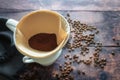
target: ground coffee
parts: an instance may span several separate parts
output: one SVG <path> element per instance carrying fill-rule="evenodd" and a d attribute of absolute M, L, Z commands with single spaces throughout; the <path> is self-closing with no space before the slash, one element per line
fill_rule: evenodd
<path fill-rule="evenodd" d="M 28 40 L 29 46 L 33 48 L 34 49 L 42 51 L 50 51 L 56 48 L 57 46 L 57 42 L 56 35 L 54 34 L 42 33 L 38 33 L 40 34 L 37 34 L 33 36 Z"/>

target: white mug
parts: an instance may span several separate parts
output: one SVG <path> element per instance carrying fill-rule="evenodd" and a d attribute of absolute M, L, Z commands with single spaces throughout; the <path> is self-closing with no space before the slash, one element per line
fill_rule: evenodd
<path fill-rule="evenodd" d="M 26 55 L 23 58 L 23 62 L 26 63 L 30 63 L 35 62 L 40 64 L 46 66 L 50 65 L 56 61 L 56 60 L 60 55 L 62 51 L 62 49 L 65 45 L 69 38 L 70 31 L 70 27 L 67 21 L 62 15 L 57 12 L 48 10 L 37 10 L 39 11 L 34 11 L 29 13 L 23 17 L 22 18 L 19 22 L 13 19 L 9 19 L 6 23 L 7 27 L 12 31 L 14 32 L 14 38 L 13 36 L 15 44 L 15 45 L 17 49 L 21 54 Z M 58 45 L 54 50 L 46 52 L 44 51 L 39 51 L 31 48 L 28 43 L 28 39 L 32 36 L 38 33 L 55 33 L 57 36 L 57 43 Z"/>

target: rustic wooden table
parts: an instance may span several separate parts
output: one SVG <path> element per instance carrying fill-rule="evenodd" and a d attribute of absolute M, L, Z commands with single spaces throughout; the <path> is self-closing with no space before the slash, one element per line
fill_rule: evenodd
<path fill-rule="evenodd" d="M 11 2 L 10 0 L 3 1 L 5 0 L 0 0 L 0 17 L 5 18 L 12 18 L 18 20 L 23 16 L 28 13 L 34 10 L 40 9 L 44 9 L 45 8 L 57 11 L 66 17 L 66 14 L 69 13 L 72 20 L 76 20 L 80 21 L 80 22 L 91 26 L 95 26 L 99 31 L 99 35 L 98 33 L 95 37 L 95 40 L 102 43 L 102 51 L 100 51 L 100 57 L 104 58 L 108 61 L 107 62 L 106 66 L 102 69 L 98 67 L 94 67 L 93 65 L 77 64 L 76 63 L 72 64 L 73 69 L 74 69 L 71 75 L 74 76 L 74 80 L 120 80 L 120 75 L 119 77 L 120 71 L 120 1 L 118 0 L 111 1 L 107 0 L 106 1 L 102 0 L 95 0 L 91 1 L 87 0 L 83 0 L 75 2 L 76 1 L 67 1 L 69 0 L 63 1 L 63 0 L 59 2 L 57 1 L 47 0 L 48 2 L 42 0 L 38 0 L 32 1 L 34 0 L 25 0 L 27 1 L 16 0 Z M 38 66 L 42 69 L 39 69 L 40 74 L 41 78 L 40 80 L 52 80 L 52 78 L 46 76 L 53 76 L 52 72 L 59 72 L 59 64 L 64 64 L 65 61 L 68 61 L 63 57 L 67 54 L 73 55 L 76 54 L 80 53 L 80 50 L 76 50 L 72 52 L 67 52 L 69 51 L 65 48 L 63 48 L 63 50 L 62 54 L 53 65 L 46 67 L 44 67 Z M 89 46 L 90 51 L 89 56 L 84 56 L 80 55 L 79 58 L 82 59 L 87 59 L 92 55 L 92 51 L 96 46 L 92 45 L 94 46 Z M 28 64 L 24 64 L 22 67 L 22 71 L 25 72 L 25 70 L 30 70 L 27 68 L 29 68 Z M 85 75 L 79 75 L 77 72 L 78 70 L 86 72 L 85 73 Z M 114 54 L 116 55 L 111 55 L 112 52 L 116 53 Z M 33 66 L 37 64 L 31 64 Z M 44 76 L 42 75 L 41 77 L 41 74 L 44 74 Z M 115 41 L 112 39 L 115 38 Z M 1 64 L 0 64 L 1 67 L 3 65 Z M 14 65 L 10 66 L 13 67 L 14 67 Z M 18 64 L 20 63 L 16 63 L 16 65 Z M 34 80 L 38 80 L 40 79 L 36 79 Z M 32 76 L 35 75 L 34 73 Z M 21 55 L 21 57 L 20 60 L 22 57 Z M 21 71 L 20 74 L 22 73 Z"/>

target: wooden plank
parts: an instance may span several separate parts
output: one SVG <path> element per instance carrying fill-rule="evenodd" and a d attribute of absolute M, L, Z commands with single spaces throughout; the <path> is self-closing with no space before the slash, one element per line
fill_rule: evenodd
<path fill-rule="evenodd" d="M 81 0 L 77 1 L 71 0 L 62 0 L 58 1 L 48 0 L 47 1 L 41 0 L 34 0 L 36 1 L 31 0 L 27 0 L 23 1 L 19 0 L 13 0 L 12 2 L 9 0 L 3 1 L 5 0 L 0 0 L 0 8 L 7 9 L 45 9 L 60 10 L 94 10 L 105 11 L 112 10 L 117 11 L 115 10 L 120 10 L 119 6 L 120 7 L 119 3 L 120 5 L 120 1 L 118 0 L 113 0 L 115 1 L 111 0 Z"/>

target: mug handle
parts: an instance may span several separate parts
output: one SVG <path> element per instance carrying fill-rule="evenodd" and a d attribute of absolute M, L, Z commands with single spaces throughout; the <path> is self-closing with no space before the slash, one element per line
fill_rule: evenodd
<path fill-rule="evenodd" d="M 15 32 L 17 24 L 18 24 L 18 21 L 17 21 L 13 19 L 8 19 L 6 23 L 6 25 L 11 31 Z"/>
<path fill-rule="evenodd" d="M 31 63 L 35 62 L 33 59 L 27 56 L 24 56 L 23 58 L 23 62 L 26 63 Z"/>
<path fill-rule="evenodd" d="M 18 21 L 17 21 L 13 19 L 8 19 L 6 23 L 6 25 L 11 31 L 15 32 L 17 24 L 18 24 Z M 26 63 L 30 63 L 35 62 L 35 61 L 27 56 L 24 56 L 23 58 L 23 62 Z"/>

